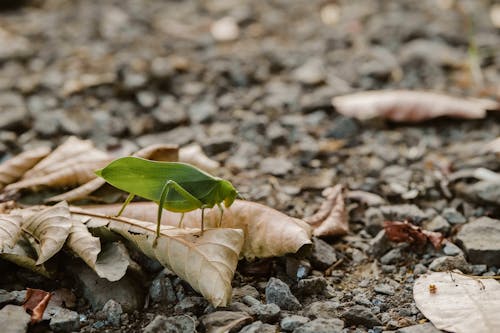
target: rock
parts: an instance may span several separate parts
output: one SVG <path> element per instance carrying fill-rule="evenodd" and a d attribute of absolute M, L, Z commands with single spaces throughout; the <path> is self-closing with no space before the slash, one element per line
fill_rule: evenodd
<path fill-rule="evenodd" d="M 28 324 L 31 320 L 31 316 L 26 312 L 22 306 L 11 305 L 7 305 L 0 310 L 0 321 L 2 328 L 2 333 L 23 333 L 27 332 Z"/>
<path fill-rule="evenodd" d="M 424 229 L 431 231 L 446 233 L 449 231 L 451 227 L 447 220 L 441 216 L 438 215 L 431 220 L 423 223 Z"/>
<path fill-rule="evenodd" d="M 222 311 L 216 311 L 199 318 L 204 328 L 208 332 L 214 331 L 223 332 L 235 332 L 244 326 L 252 322 L 252 318 L 248 314 L 244 312 Z"/>
<path fill-rule="evenodd" d="M 4 92 L 0 94 L 0 130 L 9 129 L 15 129 L 27 121 L 28 111 L 21 95 L 14 93 Z"/>
<path fill-rule="evenodd" d="M 233 41 L 237 39 L 239 35 L 239 27 L 237 21 L 232 17 L 227 16 L 218 20 L 213 23 L 210 30 L 212 35 L 216 41 L 224 42 Z"/>
<path fill-rule="evenodd" d="M 142 308 L 144 301 L 144 295 L 139 283 L 130 276 L 126 275 L 120 280 L 115 282 L 111 282 L 106 279 L 98 277 L 96 273 L 85 265 L 82 265 L 74 268 L 75 276 L 82 286 L 84 296 L 90 303 L 94 310 L 101 310 L 108 300 L 112 299 L 121 304 L 123 311 L 130 312 Z"/>
<path fill-rule="evenodd" d="M 287 275 L 291 278 L 295 280 L 299 280 L 304 278 L 308 275 L 311 270 L 311 265 L 309 261 L 302 259 L 302 260 L 291 256 L 287 256 L 286 259 L 286 269 Z M 234 292 L 233 290 L 233 294 L 234 296 Z"/>
<path fill-rule="evenodd" d="M 280 328 L 285 331 L 292 331 L 298 327 L 310 321 L 310 319 L 306 317 L 298 315 L 290 315 L 292 316 L 287 316 L 282 319 L 280 323 Z"/>
<path fill-rule="evenodd" d="M 268 304 L 273 303 L 278 305 L 281 309 L 290 310 L 297 310 L 301 308 L 301 304 L 293 294 L 292 294 L 288 285 L 282 281 L 276 278 L 271 277 L 265 289 L 266 301 Z"/>
<path fill-rule="evenodd" d="M 152 115 L 157 122 L 164 126 L 168 128 L 176 126 L 183 123 L 187 122 L 188 118 L 187 114 L 183 107 L 176 101 L 175 96 L 167 95 L 162 97 L 160 102 L 158 106 L 152 111 Z"/>
<path fill-rule="evenodd" d="M 396 331 L 396 333 L 442 333 L 442 331 L 436 328 L 432 323 L 428 322 L 427 323 L 414 325 L 401 328 Z"/>
<path fill-rule="evenodd" d="M 380 258 L 380 262 L 385 265 L 394 264 L 401 260 L 402 256 L 402 252 L 400 248 L 394 248 L 388 252 Z"/>
<path fill-rule="evenodd" d="M 485 264 L 489 266 L 500 266 L 500 220 L 493 219 L 486 217 L 481 217 L 463 226 L 457 235 L 456 239 L 458 244 L 464 249 L 469 259 L 472 264 Z"/>
<path fill-rule="evenodd" d="M 293 330 L 293 333 L 339 333 L 343 332 L 344 322 L 338 318 L 330 319 L 318 318 L 299 327 Z"/>
<path fill-rule="evenodd" d="M 457 255 L 455 256 L 445 256 L 434 259 L 429 266 L 430 270 L 439 272 L 450 271 L 456 269 L 460 270 L 464 273 L 468 273 L 472 270 L 470 266 L 465 259 L 464 255 Z"/>
<path fill-rule="evenodd" d="M 449 256 L 453 256 L 461 254 L 463 255 L 463 253 L 461 249 L 450 241 L 446 241 L 444 246 L 442 250 L 444 254 Z"/>
<path fill-rule="evenodd" d="M 413 270 L 413 273 L 416 275 L 421 275 L 426 273 L 427 271 L 427 267 L 425 265 L 418 263 L 420 264 L 416 264 Z"/>
<path fill-rule="evenodd" d="M 80 325 L 80 318 L 78 313 L 58 306 L 49 306 L 45 311 L 43 316 L 44 320 L 50 319 L 49 325 L 51 329 L 55 332 L 72 332 L 79 329 Z"/>
<path fill-rule="evenodd" d="M 331 266 L 337 261 L 337 257 L 334 248 L 326 242 L 318 238 L 313 237 L 313 247 L 312 252 L 310 256 L 311 263 L 315 268 L 320 270 L 324 270 Z"/>
<path fill-rule="evenodd" d="M 185 126 L 181 126 L 169 131 L 143 135 L 137 138 L 137 142 L 141 147 L 145 147 L 160 142 L 167 142 L 170 144 L 177 144 L 181 146 L 186 144 L 193 140 L 195 136 L 194 130 L 192 128 Z"/>
<path fill-rule="evenodd" d="M 444 209 L 441 215 L 444 218 L 451 224 L 462 224 L 467 222 L 466 218 L 454 208 L 447 208 L 445 209 Z"/>
<path fill-rule="evenodd" d="M 189 313 L 197 314 L 201 313 L 206 306 L 207 306 L 207 302 L 203 297 L 195 296 L 190 296 L 183 298 L 174 308 L 175 313 L 186 313 L 191 312 Z"/>
<path fill-rule="evenodd" d="M 273 303 L 271 304 L 263 304 L 259 301 L 251 296 L 244 296 L 243 301 L 250 306 L 250 311 L 251 309 L 252 314 L 256 316 L 258 320 L 265 322 L 275 322 L 278 318 L 281 310 L 279 306 Z"/>
<path fill-rule="evenodd" d="M 241 142 L 236 150 L 227 160 L 226 165 L 229 168 L 239 170 L 255 167 L 259 160 L 257 157 L 259 152 L 258 146 L 253 143 L 245 142 Z"/>
<path fill-rule="evenodd" d="M 338 116 L 335 120 L 332 128 L 327 132 L 326 137 L 337 139 L 349 139 L 355 137 L 359 134 L 360 130 L 358 123 L 355 119 L 348 117 L 342 116 Z"/>
<path fill-rule="evenodd" d="M 391 205 L 381 206 L 380 209 L 386 219 L 393 220 L 398 220 L 402 221 L 407 219 L 412 221 L 418 223 L 426 218 L 427 218 L 427 214 L 415 205 L 411 204 L 403 204 L 399 205 Z"/>
<path fill-rule="evenodd" d="M 167 270 L 162 270 L 156 277 L 152 282 L 149 291 L 150 298 L 152 303 L 171 304 L 175 303 L 177 299 L 175 291 L 170 279 L 169 279 Z"/>
<path fill-rule="evenodd" d="M 296 69 L 292 73 L 292 77 L 297 81 L 303 84 L 308 85 L 316 85 L 322 83 L 325 79 L 325 72 L 323 60 L 320 58 L 312 58 Z"/>
<path fill-rule="evenodd" d="M 168 317 L 162 315 L 158 315 L 144 328 L 143 333 L 160 333 L 164 332 L 173 333 L 192 333 L 196 332 L 196 325 L 195 320 L 191 317 L 186 315 L 182 315 L 178 316 Z"/>
<path fill-rule="evenodd" d="M 367 328 L 371 328 L 375 326 L 379 326 L 383 323 L 372 313 L 370 309 L 364 306 L 360 305 L 355 305 L 342 314 L 342 318 L 347 326 L 353 326 L 362 325 Z"/>
<path fill-rule="evenodd" d="M 386 295 L 393 296 L 395 293 L 394 287 L 388 284 L 379 284 L 374 287 L 374 291 L 377 293 Z"/>
<path fill-rule="evenodd" d="M 284 158 L 269 157 L 261 160 L 260 164 L 260 168 L 263 173 L 271 174 L 277 176 L 281 176 L 285 175 L 293 169 L 294 167 L 293 163 L 289 160 Z"/>
<path fill-rule="evenodd" d="M 297 292 L 301 294 L 302 295 L 311 295 L 320 294 L 326 289 L 327 285 L 327 280 L 323 277 L 310 277 L 312 278 L 303 279 L 299 280 L 297 284 Z"/>
<path fill-rule="evenodd" d="M 16 305 L 20 305 L 23 304 L 26 297 L 26 290 L 18 291 L 13 291 L 9 292 L 5 290 L 1 289 L 0 290 L 0 307 L 5 306 L 3 305 L 15 303 Z"/>
<path fill-rule="evenodd" d="M 304 315 L 308 317 L 313 319 L 318 318 L 323 318 L 328 319 L 337 318 L 339 314 L 337 309 L 341 306 L 338 302 L 330 301 L 318 301 L 310 304 L 304 311 Z"/>
<path fill-rule="evenodd" d="M 141 91 L 136 94 L 136 96 L 137 100 L 140 105 L 145 108 L 150 108 L 154 106 L 156 104 L 157 100 L 156 96 L 153 92 L 149 91 Z"/>
<path fill-rule="evenodd" d="M 277 329 L 275 325 L 266 324 L 261 322 L 262 321 L 257 321 L 253 323 L 244 327 L 238 332 L 241 333 L 275 333 Z"/>
<path fill-rule="evenodd" d="M 6 60 L 17 58 L 25 58 L 31 55 L 34 51 L 31 46 L 32 44 L 29 40 L 22 36 L 15 35 L 0 27 L 0 61 L 4 62 Z"/>
<path fill-rule="evenodd" d="M 370 235 L 375 236 L 383 229 L 383 223 L 386 219 L 381 211 L 378 207 L 369 207 L 364 214 L 363 220 L 365 223 L 365 229 Z M 385 253 L 388 249 L 383 252 Z M 383 253 L 378 254 L 382 255 Z"/>
<path fill-rule="evenodd" d="M 233 301 L 237 301 L 241 299 L 245 296 L 251 296 L 256 299 L 260 297 L 260 294 L 258 290 L 254 287 L 250 285 L 245 285 L 243 286 L 238 288 L 234 288 L 232 294 L 232 299 Z"/>
<path fill-rule="evenodd" d="M 212 101 L 208 100 L 204 100 L 192 104 L 188 110 L 188 114 L 191 122 L 195 124 L 205 123 L 211 120 L 217 113 L 217 108 Z"/>
<path fill-rule="evenodd" d="M 371 248 L 370 253 L 376 257 L 379 257 L 385 253 L 390 249 L 392 245 L 386 234 L 385 230 L 381 230 L 370 242 Z"/>
<path fill-rule="evenodd" d="M 400 53 L 400 59 L 403 64 L 418 63 L 424 62 L 424 64 L 429 65 L 453 67 L 461 67 L 464 63 L 464 58 L 462 52 L 458 49 L 453 48 L 440 41 L 421 39 L 416 39 L 403 44 Z"/>
<path fill-rule="evenodd" d="M 102 310 L 103 312 L 106 316 L 107 322 L 111 325 L 117 327 L 120 325 L 120 318 L 123 312 L 121 305 L 115 301 L 111 299 L 105 304 Z"/>
<path fill-rule="evenodd" d="M 227 135 L 222 135 L 214 137 L 209 138 L 203 142 L 202 146 L 204 151 L 209 155 L 215 155 L 220 153 L 225 152 L 231 149 L 235 143 L 234 137 L 229 134 L 225 134 Z"/>

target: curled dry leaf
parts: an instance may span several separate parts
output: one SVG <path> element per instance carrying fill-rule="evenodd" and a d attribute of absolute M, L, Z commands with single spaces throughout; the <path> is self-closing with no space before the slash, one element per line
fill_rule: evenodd
<path fill-rule="evenodd" d="M 459 333 L 492 333 L 497 332 L 500 325 L 500 285 L 497 281 L 490 279 L 480 279 L 453 272 L 436 272 L 429 274 L 423 275 L 416 280 L 413 289 L 413 295 L 417 308 L 439 329 Z"/>
<path fill-rule="evenodd" d="M 241 255 L 248 259 L 272 257 L 296 252 L 303 246 L 311 244 L 311 229 L 304 221 L 290 217 L 269 207 L 249 201 L 237 200 L 228 208 L 224 208 L 221 228 L 243 229 L 245 240 Z M 149 202 L 142 203 L 130 203 L 121 215 L 144 221 L 156 221 L 157 204 Z M 106 215 L 115 215 L 122 205 L 104 205 L 84 206 L 85 210 Z M 205 209 L 205 226 L 211 228 L 219 226 L 220 212 L 218 208 Z M 200 209 L 185 214 L 182 225 L 192 228 L 199 228 L 201 219 Z M 163 210 L 162 225 L 178 226 L 181 214 Z"/>
<path fill-rule="evenodd" d="M 31 322 L 32 324 L 40 322 L 43 318 L 43 314 L 46 308 L 51 297 L 50 293 L 43 290 L 37 289 L 27 288 L 26 297 L 24 302 L 23 307 L 31 316 Z"/>
<path fill-rule="evenodd" d="M 341 185 L 336 185 L 336 186 L 324 189 L 322 193 L 326 200 L 322 204 L 318 212 L 311 216 L 303 219 L 313 227 L 313 236 L 330 236 L 345 235 L 349 230 L 347 213 L 345 207 L 344 199 L 342 191 L 343 189 Z"/>
<path fill-rule="evenodd" d="M 0 253 L 0 258 L 11 262 L 19 266 L 27 269 L 44 276 L 50 279 L 52 275 L 43 264 L 38 266 L 36 263 L 36 253 L 33 253 L 33 250 L 30 245 L 27 241 L 21 238 L 12 248 L 4 248 L 2 253 Z"/>
<path fill-rule="evenodd" d="M 427 241 L 430 241 L 433 246 L 437 249 L 441 249 L 440 248 L 444 239 L 442 234 L 438 232 L 433 232 L 426 230 L 424 230 L 419 227 L 412 224 L 407 221 L 402 222 L 398 221 L 385 221 L 383 225 L 387 236 L 391 241 L 396 242 L 405 242 L 416 246 L 421 247 L 425 245 Z"/>
<path fill-rule="evenodd" d="M 130 262 L 126 250 L 118 244 L 114 243 L 108 244 L 102 251 L 99 238 L 93 236 L 82 222 L 75 219 L 71 219 L 72 225 L 66 245 L 70 249 L 77 255 L 90 267 L 96 272 L 99 277 L 108 279 L 110 281 L 117 281 L 125 275 Z"/>
<path fill-rule="evenodd" d="M 34 213 L 29 210 L 14 210 L 15 213 L 26 217 L 21 228 L 32 237 L 29 238 L 33 240 L 33 246 L 37 252 L 38 256 L 37 265 L 42 264 L 56 254 L 63 246 L 70 232 L 72 224 L 67 203 L 63 202 L 59 204 Z"/>
<path fill-rule="evenodd" d="M 183 147 L 179 150 L 179 161 L 186 163 L 191 164 L 203 170 L 208 171 L 216 169 L 221 165 L 218 162 L 211 159 L 205 155 L 201 147 L 197 143 L 189 146 Z"/>
<path fill-rule="evenodd" d="M 21 232 L 21 216 L 13 216 L 6 214 L 0 214 L 0 253 L 2 253 L 4 248 L 7 247 L 12 248 L 16 243 Z"/>
<path fill-rule="evenodd" d="M 109 218 L 104 214 L 100 214 L 76 207 L 72 209 L 73 216 L 90 217 L 89 223 L 98 223 L 105 224 L 112 230 L 118 233 L 136 245 L 143 253 L 152 258 L 156 259 L 186 281 L 206 298 L 215 306 L 226 306 L 231 298 L 231 283 L 238 262 L 239 254 L 243 245 L 244 238 L 242 230 L 222 228 L 206 230 L 201 236 L 198 229 L 180 229 L 169 226 L 162 226 L 160 235 L 156 247 L 152 246 L 155 239 L 156 224 L 123 217 L 117 218 Z"/>
<path fill-rule="evenodd" d="M 24 152 L 16 156 L 0 165 L 0 190 L 4 188 L 7 185 L 12 183 L 16 181 L 24 175 L 26 171 L 30 169 L 42 159 L 50 153 L 50 148 L 46 147 L 41 147 Z"/>
<path fill-rule="evenodd" d="M 479 99 L 469 99 L 454 97 L 448 95 L 430 92 L 397 90 L 395 91 L 373 91 L 357 93 L 343 96 L 334 97 L 332 103 L 337 111 L 345 116 L 354 117 L 362 120 L 380 117 L 397 122 L 419 122 L 443 116 L 471 119 L 478 119 L 486 117 L 486 110 L 496 110 L 500 107 L 497 102 L 491 100 Z"/>

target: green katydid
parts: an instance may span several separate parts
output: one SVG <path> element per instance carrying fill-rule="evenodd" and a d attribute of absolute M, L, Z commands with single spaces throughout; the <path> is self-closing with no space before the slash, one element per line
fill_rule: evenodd
<path fill-rule="evenodd" d="M 119 216 L 136 195 L 158 203 L 157 226 L 156 233 L 157 239 L 160 234 L 160 224 L 163 208 L 170 211 L 182 213 L 180 224 L 185 213 L 196 209 L 201 209 L 201 230 L 203 234 L 204 224 L 204 209 L 218 206 L 221 213 L 219 225 L 222 220 L 223 209 L 220 203 L 224 202 L 224 207 L 229 207 L 240 194 L 229 181 L 213 176 L 189 164 L 178 162 L 158 162 L 135 157 L 123 157 L 113 161 L 103 169 L 97 170 L 96 174 L 115 187 L 130 193 L 117 215 Z"/>

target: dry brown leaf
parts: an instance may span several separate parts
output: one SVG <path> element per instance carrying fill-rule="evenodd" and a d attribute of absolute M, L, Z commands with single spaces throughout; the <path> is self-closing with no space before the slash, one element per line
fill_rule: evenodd
<path fill-rule="evenodd" d="M 5 186 L 14 182 L 21 178 L 24 174 L 42 159 L 50 153 L 50 148 L 46 147 L 40 147 L 35 149 L 28 151 L 22 153 L 5 162 L 0 165 L 0 190 L 2 190 Z"/>
<path fill-rule="evenodd" d="M 54 202 L 65 201 L 70 202 L 81 199 L 86 198 L 90 194 L 98 189 L 107 182 L 102 178 L 95 178 L 76 188 L 69 191 L 46 199 L 45 202 Z"/>
<path fill-rule="evenodd" d="M 36 255 L 30 245 L 27 241 L 21 238 L 14 246 L 13 248 L 4 248 L 2 253 L 0 253 L 0 258 L 11 262 L 21 267 L 23 267 L 32 271 L 48 278 L 52 278 L 52 273 L 48 271 L 44 265 L 36 265 Z"/>
<path fill-rule="evenodd" d="M 398 221 L 385 221 L 383 225 L 388 239 L 394 242 L 405 242 L 416 246 L 421 247 L 425 245 L 429 240 L 436 249 L 440 249 L 444 239 L 444 237 L 441 233 L 437 232 L 432 232 L 421 228 L 412 224 L 407 221 L 402 222 Z"/>
<path fill-rule="evenodd" d="M 7 246 L 11 248 L 15 245 L 21 232 L 21 226 L 22 220 L 21 216 L 12 215 L 4 214 L 0 214 L 0 253 L 2 253 L 5 246 Z"/>
<path fill-rule="evenodd" d="M 417 308 L 439 329 L 459 333 L 497 333 L 500 325 L 500 283 L 491 279 L 482 279 L 466 276 L 460 273 L 448 272 L 435 272 L 423 275 L 416 280 L 413 289 L 413 294 Z"/>
<path fill-rule="evenodd" d="M 363 92 L 342 96 L 334 97 L 332 101 L 336 111 L 346 116 L 353 117 L 363 120 L 380 117 L 397 122 L 419 122 L 442 116 L 471 119 L 478 119 L 486 117 L 486 110 L 496 110 L 500 107 L 496 101 L 481 99 L 470 99 L 460 98 L 438 93 L 431 92 L 415 91 L 396 90 L 394 91 L 375 91 Z"/>
<path fill-rule="evenodd" d="M 31 322 L 32 324 L 40 322 L 43 318 L 43 314 L 46 308 L 51 297 L 50 293 L 43 290 L 37 289 L 27 288 L 26 297 L 24 302 L 23 307 L 31 316 Z"/>
<path fill-rule="evenodd" d="M 22 227 L 23 230 L 31 236 L 29 240 L 33 240 L 32 244 L 38 255 L 37 265 L 42 264 L 56 254 L 63 246 L 70 232 L 72 224 L 67 203 L 63 202 L 59 204 L 36 212 L 27 209 L 21 210 L 14 210 L 15 214 L 23 216 L 24 221 Z"/>
<path fill-rule="evenodd" d="M 206 230 L 203 234 L 199 236 L 199 229 L 180 229 L 170 226 L 162 226 L 161 234 L 156 247 L 152 246 L 155 239 L 156 224 L 123 217 L 117 218 L 110 218 L 103 214 L 99 214 L 82 208 L 74 207 L 72 211 L 74 218 L 88 217 L 102 224 L 107 224 L 108 228 L 118 233 L 136 245 L 143 253 L 152 258 L 156 259 L 186 281 L 206 298 L 215 306 L 226 306 L 231 298 L 231 282 L 235 272 L 243 242 L 243 234 L 242 230 L 223 228 Z"/>
<path fill-rule="evenodd" d="M 311 229 L 304 221 L 290 217 L 269 207 L 249 201 L 236 200 L 229 208 L 225 208 L 221 225 L 222 228 L 244 229 L 245 242 L 243 247 L 242 256 L 248 259 L 274 257 L 296 252 L 303 246 L 311 243 Z M 157 204 L 149 202 L 130 203 L 123 213 L 123 216 L 145 221 L 156 222 Z M 100 213 L 106 215 L 115 215 L 122 205 L 115 204 L 113 205 L 104 205 L 84 206 L 85 210 Z M 210 228 L 219 226 L 220 214 L 219 208 L 205 209 L 205 226 Z M 192 228 L 200 228 L 201 214 L 199 209 L 185 214 L 182 225 Z M 162 225 L 178 226 L 181 214 L 163 210 Z"/>
<path fill-rule="evenodd" d="M 349 231 L 348 216 L 345 207 L 344 198 L 342 193 L 343 189 L 340 184 L 333 187 L 326 188 L 322 193 L 326 200 L 322 204 L 318 212 L 311 216 L 303 219 L 313 227 L 313 236 L 330 236 L 345 235 Z"/>
<path fill-rule="evenodd" d="M 216 169 L 220 166 L 220 163 L 211 159 L 205 155 L 201 147 L 197 143 L 189 146 L 183 147 L 179 150 L 179 161 L 186 163 L 191 164 L 203 170 L 208 171 Z"/>

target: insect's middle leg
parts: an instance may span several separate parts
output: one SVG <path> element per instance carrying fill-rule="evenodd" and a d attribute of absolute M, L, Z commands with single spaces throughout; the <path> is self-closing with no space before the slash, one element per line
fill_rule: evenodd
<path fill-rule="evenodd" d="M 184 211 L 182 214 L 181 212 L 181 217 L 179 222 L 178 224 L 178 228 L 182 228 L 183 226 L 183 220 L 185 215 Z"/>
<path fill-rule="evenodd" d="M 219 202 L 217 205 L 220 211 L 220 217 L 218 225 L 219 229 L 220 228 L 222 224 L 222 220 L 224 212 L 222 205 Z"/>

